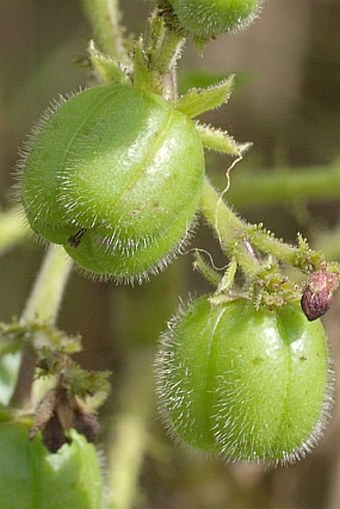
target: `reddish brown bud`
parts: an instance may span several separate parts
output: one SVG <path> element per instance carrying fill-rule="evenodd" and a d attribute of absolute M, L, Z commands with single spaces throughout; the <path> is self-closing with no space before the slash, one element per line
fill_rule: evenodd
<path fill-rule="evenodd" d="M 335 273 L 329 273 L 325 268 L 314 273 L 309 276 L 306 282 L 304 292 L 301 299 L 301 306 L 306 317 L 311 321 L 320 317 L 326 313 L 332 304 L 333 295 L 339 285 L 339 276 Z"/>

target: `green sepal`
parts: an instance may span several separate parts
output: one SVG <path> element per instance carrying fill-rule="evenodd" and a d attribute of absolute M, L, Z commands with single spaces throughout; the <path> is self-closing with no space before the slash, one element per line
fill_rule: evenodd
<path fill-rule="evenodd" d="M 193 264 L 193 269 L 198 270 L 205 279 L 215 287 L 219 287 L 221 283 L 221 276 L 211 265 L 206 262 L 200 252 L 196 249 L 194 254 L 195 260 Z"/>
<path fill-rule="evenodd" d="M 250 143 L 237 143 L 232 136 L 231 136 L 225 131 L 220 130 L 207 125 L 197 123 L 196 127 L 199 134 L 204 147 L 208 149 L 223 153 L 229 155 L 236 156 L 240 156 L 250 148 L 252 144 Z"/>
<path fill-rule="evenodd" d="M 188 91 L 188 93 L 174 101 L 174 107 L 191 118 L 193 118 L 203 113 L 219 107 L 223 104 L 227 102 L 230 96 L 234 76 L 232 75 L 225 80 L 206 89 L 194 88 Z"/>
<path fill-rule="evenodd" d="M 149 19 L 148 26 L 148 31 L 145 43 L 146 51 L 150 56 L 150 60 L 156 61 L 161 51 L 166 31 L 164 20 L 154 12 Z"/>
<path fill-rule="evenodd" d="M 24 343 L 29 344 L 37 351 L 45 348 L 49 348 L 55 351 L 60 351 L 64 354 L 71 354 L 78 353 L 81 349 L 80 336 L 68 336 L 65 332 L 58 329 L 52 324 L 36 321 L 29 323 L 22 323 L 16 320 L 8 324 L 0 322 L 0 356 L 9 353 L 14 353 L 20 349 Z"/>
<path fill-rule="evenodd" d="M 131 85 L 131 81 L 126 73 L 119 63 L 114 57 L 106 55 L 100 52 L 95 45 L 94 41 L 91 39 L 88 49 L 89 58 L 93 68 L 102 79 L 107 83 L 126 85 Z"/>
<path fill-rule="evenodd" d="M 133 58 L 134 62 L 134 84 L 135 88 L 146 91 L 151 92 L 158 94 L 162 94 L 163 89 L 160 78 L 158 72 L 154 70 L 150 64 L 150 60 L 148 55 L 145 50 L 144 46 L 144 42 L 141 36 L 136 42 L 134 54 Z"/>
<path fill-rule="evenodd" d="M 232 288 L 234 284 L 237 270 L 237 262 L 235 257 L 233 256 L 231 259 L 225 272 L 218 287 L 217 287 L 216 291 L 214 295 L 215 296 L 229 292 Z"/>
<path fill-rule="evenodd" d="M 149 59 L 150 66 L 157 71 L 160 77 L 164 77 L 164 75 L 173 69 L 176 65 L 181 56 L 181 52 L 184 42 L 184 38 L 178 33 L 166 27 L 164 19 L 156 12 L 150 17 L 149 21 L 148 32 L 149 34 L 145 42 L 145 51 Z"/>

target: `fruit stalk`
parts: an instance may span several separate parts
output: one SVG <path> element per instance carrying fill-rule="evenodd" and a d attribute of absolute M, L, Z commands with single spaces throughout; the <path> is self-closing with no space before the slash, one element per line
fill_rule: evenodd
<path fill-rule="evenodd" d="M 226 255 L 230 256 L 234 253 L 237 261 L 242 268 L 245 274 L 252 275 L 258 271 L 259 265 L 257 260 L 250 248 L 249 244 L 246 240 L 246 236 L 248 232 L 249 226 L 239 218 L 223 200 L 221 195 L 216 191 L 207 178 L 204 180 L 204 185 L 201 197 L 201 211 L 211 225 L 217 233 L 222 249 Z"/>
<path fill-rule="evenodd" d="M 256 257 L 254 249 L 271 256 L 284 263 L 308 272 L 312 272 L 319 269 L 324 262 L 324 255 L 309 248 L 308 244 L 300 237 L 299 244 L 295 246 L 288 244 L 277 238 L 270 232 L 266 230 L 260 225 L 252 225 L 241 220 L 223 199 L 223 194 L 218 193 L 207 179 L 205 179 L 201 200 L 201 211 L 218 235 L 222 250 L 229 256 L 234 256 L 246 276 L 253 277 L 261 267 L 260 263 Z M 328 265 L 329 272 L 340 273 L 340 264 L 333 262 Z"/>

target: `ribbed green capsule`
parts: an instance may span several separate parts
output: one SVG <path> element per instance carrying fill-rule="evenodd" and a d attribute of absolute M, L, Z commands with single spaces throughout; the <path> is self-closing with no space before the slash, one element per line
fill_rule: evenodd
<path fill-rule="evenodd" d="M 83 91 L 69 99 L 43 121 L 38 133 L 32 139 L 22 165 L 21 196 L 27 218 L 33 229 L 45 239 L 63 245 L 71 257 L 83 268 L 95 274 L 127 281 L 146 278 L 148 274 L 162 269 L 179 249 L 187 235 L 198 205 L 204 174 L 204 155 L 202 143 L 192 121 L 159 96 L 127 86 L 112 85 L 97 87 Z"/>
<path fill-rule="evenodd" d="M 231 460 L 262 461 L 277 463 L 293 462 L 307 454 L 317 442 L 322 434 L 332 401 L 332 373 L 329 367 L 329 356 L 326 336 L 321 321 L 308 322 L 298 304 L 289 304 L 280 309 L 272 310 L 263 309 L 256 311 L 251 304 L 241 300 L 218 305 L 211 305 L 206 296 L 195 301 L 171 323 L 169 331 L 162 337 L 160 350 L 157 357 L 157 384 L 161 410 L 166 424 L 173 436 L 195 448 L 205 451 L 219 453 Z"/>
<path fill-rule="evenodd" d="M 217 36 L 245 28 L 254 18 L 259 10 L 262 0 L 169 0 L 170 3 L 180 23 L 185 30 L 194 37 L 206 40 L 217 37 Z"/>
<path fill-rule="evenodd" d="M 73 443 L 63 445 L 56 454 L 49 453 L 38 436 L 31 441 L 28 438 L 29 426 L 24 423 L 9 421 L 2 421 L 0 426 L 0 509 L 100 509 L 102 505 L 102 476 L 96 452 L 94 446 L 88 443 L 85 438 L 72 429 L 70 435 Z"/>

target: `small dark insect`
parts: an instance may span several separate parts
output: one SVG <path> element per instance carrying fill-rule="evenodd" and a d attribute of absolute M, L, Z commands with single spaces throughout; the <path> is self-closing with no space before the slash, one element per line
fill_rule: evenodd
<path fill-rule="evenodd" d="M 80 245 L 81 239 L 87 230 L 86 228 L 82 228 L 73 235 L 68 238 L 68 242 L 70 245 L 71 246 L 76 248 L 77 247 Z"/>

